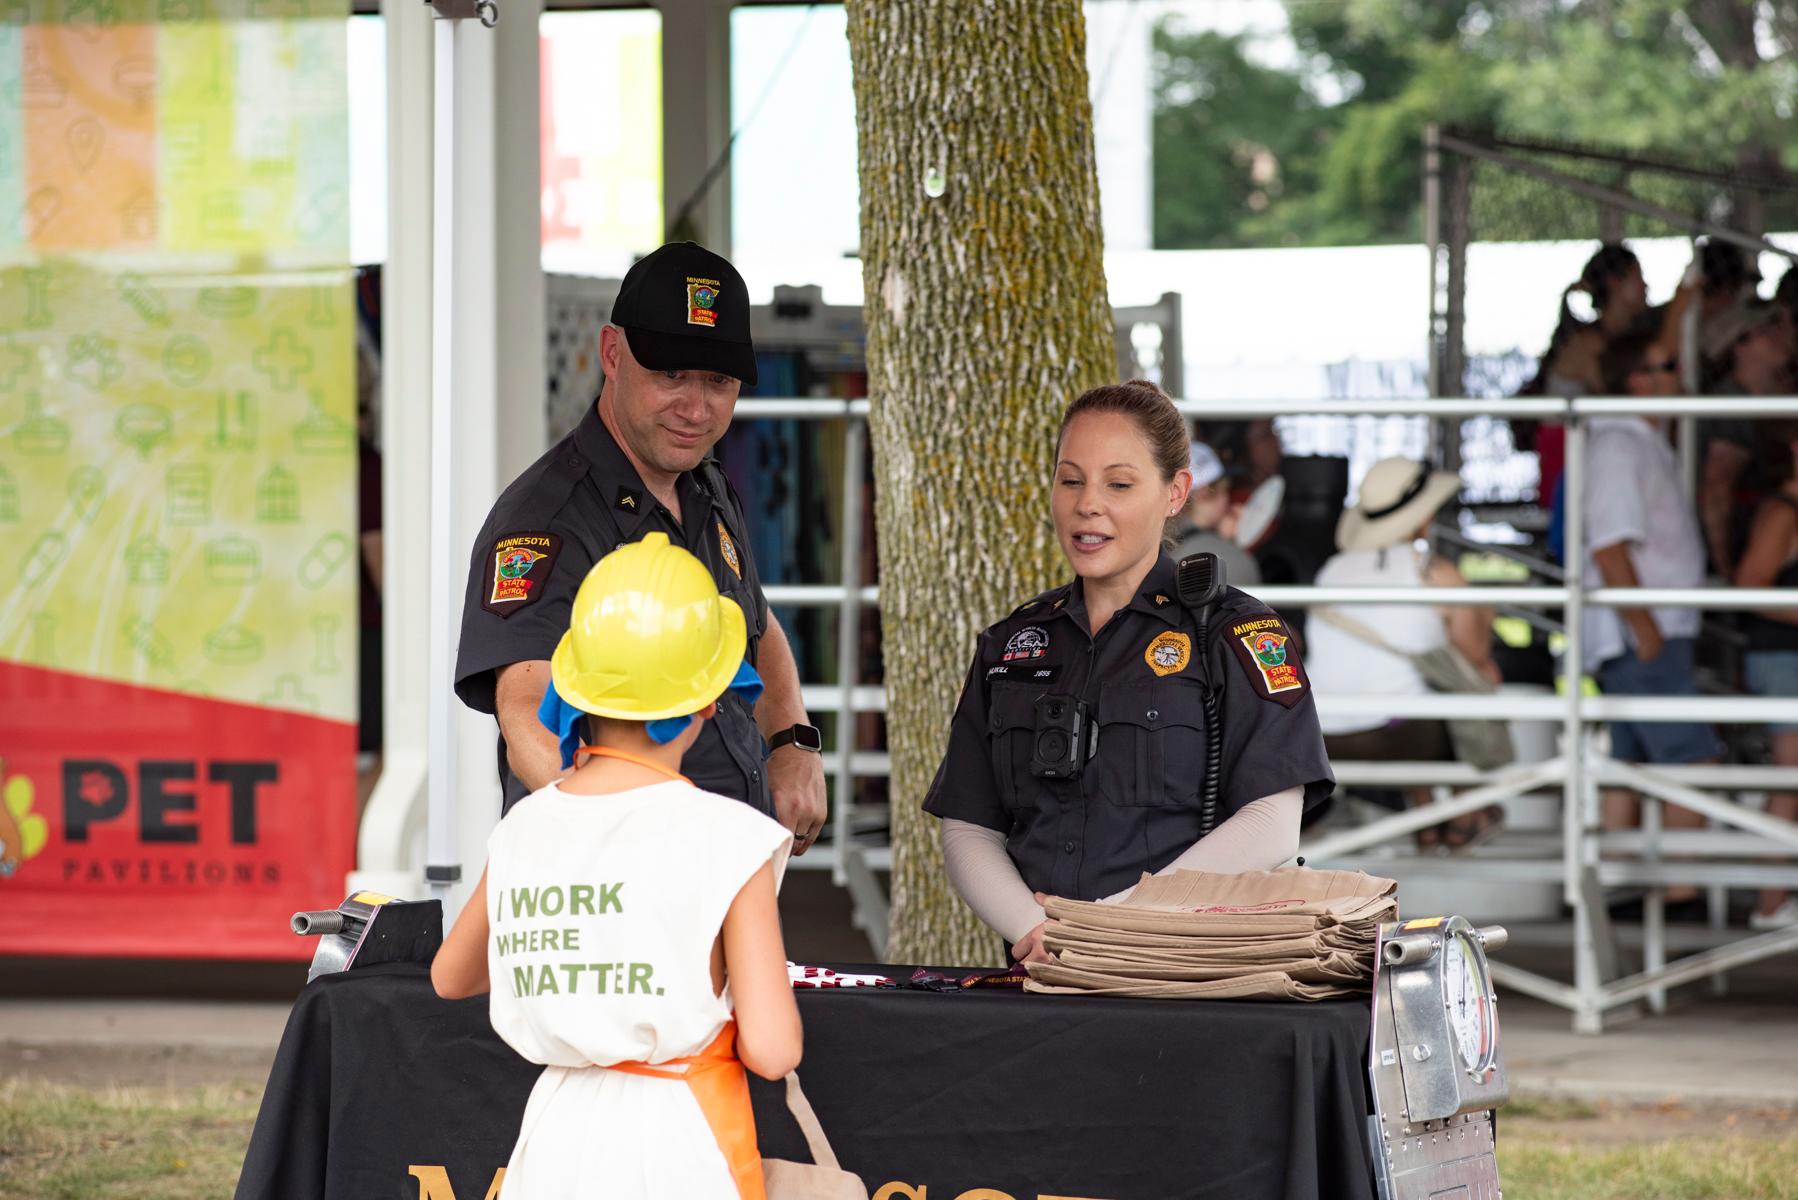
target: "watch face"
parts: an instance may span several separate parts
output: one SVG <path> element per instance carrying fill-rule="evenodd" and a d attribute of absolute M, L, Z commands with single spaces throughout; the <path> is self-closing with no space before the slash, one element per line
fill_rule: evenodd
<path fill-rule="evenodd" d="M 1470 941 L 1466 932 L 1456 931 L 1447 938 L 1443 953 L 1442 984 L 1450 1029 L 1460 1057 L 1467 1068 L 1478 1071 L 1485 1066 L 1494 1046 L 1494 1018 L 1480 952 Z"/>
<path fill-rule="evenodd" d="M 822 744 L 820 731 L 814 726 L 800 724 L 793 727 L 794 743 L 802 748 L 816 752 L 821 752 Z"/>

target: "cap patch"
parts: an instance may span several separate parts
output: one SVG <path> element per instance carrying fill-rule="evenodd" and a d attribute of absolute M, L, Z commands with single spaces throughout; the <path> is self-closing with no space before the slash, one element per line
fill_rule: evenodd
<path fill-rule="evenodd" d="M 719 280 L 694 277 L 686 277 L 688 305 L 687 324 L 714 327 L 717 322 L 716 308 L 721 284 Z"/>
<path fill-rule="evenodd" d="M 724 523 L 720 520 L 717 525 L 721 553 L 725 562 L 732 570 L 738 578 L 742 579 L 742 568 L 738 550 L 726 529 Z"/>
<path fill-rule="evenodd" d="M 1290 708 L 1296 705 L 1305 691 L 1305 680 L 1302 668 L 1295 651 L 1290 647 L 1291 633 L 1282 620 L 1275 617 L 1267 617 L 1237 624 L 1231 628 L 1231 648 L 1251 680 L 1266 698 Z"/>
<path fill-rule="evenodd" d="M 1191 640 L 1187 634 L 1178 632 L 1163 632 L 1155 637 L 1145 649 L 1144 659 L 1156 675 L 1163 677 L 1184 670 L 1191 660 Z"/>
<path fill-rule="evenodd" d="M 1048 635 L 1042 627 L 1030 626 L 1020 630 L 1009 639 L 1001 657 L 1004 662 L 1019 660 L 1039 659 L 1045 655 L 1050 644 Z"/>
<path fill-rule="evenodd" d="M 487 558 L 482 607 L 505 618 L 542 596 L 561 545 L 561 537 L 548 533 L 516 533 L 502 536 L 496 539 Z"/>

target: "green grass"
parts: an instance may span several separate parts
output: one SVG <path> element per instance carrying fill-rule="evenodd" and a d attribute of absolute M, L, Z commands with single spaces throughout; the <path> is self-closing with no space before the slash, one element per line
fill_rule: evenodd
<path fill-rule="evenodd" d="M 1501 1136 L 1509 1132 L 1509 1122 L 1517 1120 L 1552 1121 L 1589 1120 L 1600 1115 L 1594 1106 L 1582 1100 L 1548 1095 L 1528 1094 L 1511 1098 L 1497 1113 Z"/>
<path fill-rule="evenodd" d="M 1775 1139 L 1693 1137 L 1596 1149 L 1579 1147 L 1563 1133 L 1549 1134 L 1532 1130 L 1514 1135 L 1507 1131 L 1501 1119 L 1499 1142 L 1500 1177 L 1506 1196 L 1535 1200 L 1798 1200 L 1798 1136 Z"/>
<path fill-rule="evenodd" d="M 173 1089 L 83 1089 L 26 1081 L 0 1081 L 0 1200 L 222 1200 L 234 1190 L 260 1097 L 259 1089 L 216 1087 Z"/>
<path fill-rule="evenodd" d="M 84 1089 L 14 1079 L 0 1082 L 0 1200 L 223 1200 L 233 1192 L 260 1097 L 256 1086 L 161 1089 Z M 1524 1097 L 1502 1109 L 1499 1127 L 1500 1169 L 1506 1195 L 1523 1200 L 1798 1200 L 1798 1133 L 1789 1132 L 1788 1113 L 1762 1136 L 1743 1136 L 1726 1122 L 1687 1114 L 1670 1125 L 1666 1110 L 1608 1111 L 1577 1101 Z"/>

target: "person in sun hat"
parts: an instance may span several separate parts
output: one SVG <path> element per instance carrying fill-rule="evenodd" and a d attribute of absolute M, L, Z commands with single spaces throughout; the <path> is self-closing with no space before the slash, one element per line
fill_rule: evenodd
<path fill-rule="evenodd" d="M 775 897 L 793 839 L 779 823 L 732 798 L 702 790 L 678 771 L 732 689 L 755 696 L 760 682 L 745 661 L 748 621 L 739 603 L 719 593 L 708 567 L 659 531 L 604 556 L 584 578 L 571 605 L 571 622 L 550 656 L 556 740 L 572 739 L 572 771 L 522 799 L 489 837 L 486 869 L 432 965 L 433 987 L 446 999 L 489 991 L 494 1030 L 520 1055 L 545 1067 L 533 1091 L 505 1175 L 508 1200 L 584 1200 L 620 1196 L 667 1200 L 762 1200 L 762 1174 L 744 1069 L 778 1080 L 798 1065 L 803 1035 L 787 972 Z"/>
<path fill-rule="evenodd" d="M 795 660 L 786 636 L 766 604 L 738 496 L 710 453 L 730 422 L 740 389 L 758 378 L 746 284 L 728 260 L 690 241 L 666 244 L 635 264 L 626 275 L 597 347 L 606 381 L 581 422 L 512 483 L 495 503 L 473 548 L 455 675 L 457 695 L 473 709 L 495 715 L 499 725 L 498 763 L 505 810 L 559 773 L 557 746 L 536 716 L 550 677 L 549 653 L 565 629 L 576 590 L 594 562 L 617 546 L 658 530 L 704 562 L 720 591 L 738 602 L 748 622 L 748 658 L 767 686 L 753 709 L 728 694 L 687 760 L 687 769 L 702 786 L 774 816 L 796 835 L 795 853 L 805 853 L 825 821 L 821 737 L 805 712 Z"/>
<path fill-rule="evenodd" d="M 1493 683 L 1501 681 L 1491 655 L 1492 610 L 1484 607 L 1381 604 L 1315 608 L 1307 625 L 1307 662 L 1319 694 L 1421 696 L 1430 690 L 1412 658 L 1451 645 Z M 1338 552 L 1321 567 L 1314 583 L 1320 587 L 1459 587 L 1467 584 L 1457 567 L 1419 546 L 1437 512 L 1460 492 L 1460 477 L 1401 456 L 1375 462 L 1362 480 L 1356 502 L 1340 516 L 1336 534 Z M 1332 760 L 1454 761 L 1455 755 L 1446 721 L 1364 714 L 1323 715 L 1325 743 Z M 1502 810 L 1492 807 L 1417 833 L 1419 848 L 1465 849 L 1487 835 L 1502 817 Z M 1429 802 L 1429 789 L 1413 789 L 1408 796 L 1413 805 Z"/>

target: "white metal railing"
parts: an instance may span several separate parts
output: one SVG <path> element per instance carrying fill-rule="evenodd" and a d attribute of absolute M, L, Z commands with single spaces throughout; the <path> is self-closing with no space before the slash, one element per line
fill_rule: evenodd
<path fill-rule="evenodd" d="M 1586 726 L 1601 721 L 1752 723 L 1791 718 L 1797 700 L 1741 696 L 1701 697 L 1588 696 L 1584 693 L 1580 619 L 1584 605 L 1680 607 L 1735 611 L 1798 607 L 1798 593 L 1784 589 L 1590 588 L 1572 571 L 1563 582 L 1544 585 L 1392 588 L 1257 587 L 1255 595 L 1272 606 L 1419 604 L 1563 609 L 1564 642 L 1558 695 L 1319 696 L 1319 713 L 1426 719 L 1461 718 L 1556 721 L 1562 725 L 1562 755 L 1548 762 L 1484 773 L 1460 764 L 1360 764 L 1342 774 L 1345 782 L 1426 782 L 1465 786 L 1460 794 L 1334 835 L 1305 850 L 1316 861 L 1359 851 L 1548 784 L 1559 784 L 1563 794 L 1558 877 L 1575 915 L 1573 986 L 1504 966 L 1506 984 L 1573 1009 L 1576 1029 L 1596 1033 L 1609 1008 L 1644 997 L 1659 1010 L 1667 987 L 1798 947 L 1798 936 L 1765 933 L 1707 955 L 1666 965 L 1662 890 L 1685 870 L 1695 883 L 1725 878 L 1777 886 L 1792 872 L 1781 863 L 1695 864 L 1662 860 L 1672 844 L 1661 834 L 1659 803 L 1676 803 L 1753 835 L 1756 846 L 1798 846 L 1798 826 L 1717 799 L 1694 789 L 1791 786 L 1798 773 L 1788 769 L 1709 765 L 1648 769 L 1596 755 L 1587 744 Z M 859 580 L 861 498 L 867 400 L 755 399 L 739 401 L 735 419 L 843 420 L 850 428 L 843 516 L 843 582 L 833 585 L 770 585 L 766 591 L 770 604 L 839 609 L 839 684 L 802 686 L 807 710 L 835 712 L 833 843 L 822 862 L 854 894 L 858 922 L 878 950 L 884 948 L 886 908 L 872 871 L 891 862 L 884 849 L 854 838 L 854 780 L 887 771 L 890 759 L 855 746 L 856 714 L 885 711 L 885 689 L 855 680 L 855 636 L 862 608 L 879 605 L 878 589 Z M 1798 397 L 1582 398 L 1531 397 L 1497 402 L 1477 399 L 1176 401 L 1185 416 L 1244 419 L 1289 415 L 1398 415 L 1449 419 L 1480 416 L 1558 420 L 1566 424 L 1566 562 L 1584 560 L 1581 520 L 1586 418 L 1608 416 L 1798 416 Z M 1631 882 L 1646 883 L 1647 970 L 1632 977 L 1607 981 L 1601 967 L 1609 935 L 1601 888 Z M 1599 832 L 1597 795 L 1600 784 L 1632 786 L 1644 794 L 1644 842 Z M 1461 871 L 1501 865 L 1517 877 L 1540 873 L 1546 863 L 1459 862 Z M 1600 862 L 1599 851 L 1647 845 L 1642 863 Z M 1741 851 L 1741 834 L 1706 843 Z"/>

